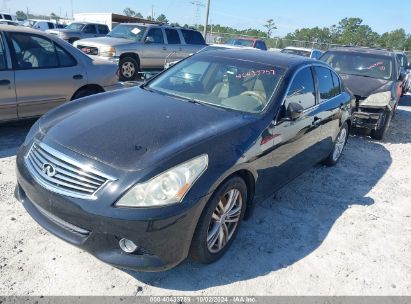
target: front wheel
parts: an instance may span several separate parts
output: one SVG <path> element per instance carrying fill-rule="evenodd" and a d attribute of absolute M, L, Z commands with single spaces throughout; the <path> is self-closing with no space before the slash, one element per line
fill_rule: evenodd
<path fill-rule="evenodd" d="M 121 59 L 119 64 L 120 72 L 120 80 L 123 81 L 132 81 L 137 80 L 139 71 L 139 65 L 138 63 L 134 58 L 130 57 L 126 57 Z"/>
<path fill-rule="evenodd" d="M 348 124 L 344 123 L 334 143 L 333 149 L 332 150 L 330 154 L 324 162 L 325 165 L 329 166 L 333 166 L 337 164 L 340 158 L 345 147 L 346 143 L 348 139 L 349 131 Z"/>
<path fill-rule="evenodd" d="M 234 176 L 222 184 L 215 192 L 206 206 L 198 223 L 192 242 L 190 252 L 191 258 L 196 261 L 201 263 L 208 264 L 216 261 L 227 251 L 236 235 L 242 219 L 243 219 L 246 207 L 247 197 L 247 188 L 243 179 L 237 176 Z"/>

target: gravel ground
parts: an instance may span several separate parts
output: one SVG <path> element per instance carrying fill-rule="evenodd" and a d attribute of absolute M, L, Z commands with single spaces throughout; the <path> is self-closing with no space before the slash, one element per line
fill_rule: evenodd
<path fill-rule="evenodd" d="M 402 101 L 396 117 L 384 142 L 377 142 L 361 137 L 351 137 L 340 163 L 334 168 L 319 166 L 313 168 L 277 193 L 275 197 L 258 206 L 251 220 L 245 222 L 232 247 L 223 259 L 212 265 L 203 266 L 188 261 L 174 269 L 163 273 L 147 273 L 125 272 L 104 264 L 88 254 L 56 238 L 37 225 L 13 197 L 15 182 L 14 162 L 16 152 L 30 126 L 30 121 L 0 127 L 0 295 L 282 295 L 411 295 L 411 96 L 406 96 Z"/>

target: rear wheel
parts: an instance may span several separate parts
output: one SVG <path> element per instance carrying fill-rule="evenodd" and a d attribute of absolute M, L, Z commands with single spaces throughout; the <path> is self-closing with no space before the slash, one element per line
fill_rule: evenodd
<path fill-rule="evenodd" d="M 120 72 L 120 80 L 123 81 L 132 81 L 137 80 L 139 71 L 139 65 L 137 61 L 134 58 L 130 57 L 126 57 L 121 59 L 119 64 Z"/>
<path fill-rule="evenodd" d="M 211 198 L 204 210 L 196 229 L 191 246 L 190 253 L 193 260 L 201 263 L 208 264 L 216 261 L 227 251 L 236 235 L 242 219 L 243 219 L 246 207 L 247 197 L 247 188 L 243 179 L 236 175 L 228 180 L 218 188 Z"/>
<path fill-rule="evenodd" d="M 349 131 L 348 124 L 344 123 L 334 143 L 333 149 L 330 154 L 324 162 L 325 165 L 329 166 L 333 166 L 337 164 L 340 158 L 345 147 L 346 143 L 348 139 Z"/>
<path fill-rule="evenodd" d="M 371 138 L 378 140 L 382 140 L 385 136 L 389 128 L 391 121 L 393 117 L 393 111 L 389 111 L 387 110 L 384 114 L 384 123 L 381 127 L 376 130 L 372 130 L 370 134 Z"/>

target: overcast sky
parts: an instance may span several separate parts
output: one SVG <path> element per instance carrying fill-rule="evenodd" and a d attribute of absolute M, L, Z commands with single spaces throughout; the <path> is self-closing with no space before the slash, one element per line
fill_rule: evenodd
<path fill-rule="evenodd" d="M 411 10 L 402 9 L 407 1 L 399 2 L 395 5 L 376 0 L 344 0 L 340 1 L 318 0 L 313 1 L 299 0 L 292 1 L 288 0 L 211 0 L 210 20 L 211 22 L 243 29 L 251 27 L 263 29 L 264 22 L 272 17 L 279 28 L 274 32 L 274 36 L 282 36 L 300 27 L 329 26 L 335 24 L 344 17 L 360 17 L 377 32 L 381 33 L 402 27 L 408 32 L 411 32 Z M 0 0 L 0 10 L 11 11 L 22 10 L 37 14 L 48 14 L 52 12 L 66 16 L 71 16 L 72 7 L 74 13 L 87 12 L 110 12 L 121 13 L 127 6 L 146 16 L 151 15 L 151 9 L 154 4 L 155 16 L 164 13 L 170 21 L 182 24 L 186 23 L 191 25 L 197 22 L 203 23 L 205 7 L 199 6 L 199 18 L 196 18 L 197 14 L 196 5 L 191 3 L 199 2 L 205 4 L 206 0 L 76 0 Z"/>

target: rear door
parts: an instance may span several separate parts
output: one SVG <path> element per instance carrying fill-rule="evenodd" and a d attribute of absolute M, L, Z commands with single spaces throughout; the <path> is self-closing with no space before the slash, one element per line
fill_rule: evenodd
<path fill-rule="evenodd" d="M 11 68 L 10 61 L 7 50 L 4 37 L 1 31 L 0 34 L 0 121 L 8 120 L 17 118 L 17 108 L 15 87 L 14 76 L 14 72 Z"/>
<path fill-rule="evenodd" d="M 347 101 L 348 95 L 344 96 L 341 95 L 341 86 L 339 78 L 333 71 L 325 67 L 315 66 L 314 69 L 316 77 L 316 81 L 318 88 L 319 110 L 320 110 L 316 117 L 316 121 L 315 123 L 321 126 L 322 137 L 320 141 L 323 152 L 326 156 L 330 152 L 333 146 L 333 143 L 340 130 L 341 112 Z"/>
<path fill-rule="evenodd" d="M 170 62 L 183 59 L 185 57 L 183 52 L 182 45 L 182 40 L 179 33 L 177 29 L 167 28 L 164 29 L 166 35 L 168 46 L 169 56 L 168 54 L 167 62 Z"/>
<path fill-rule="evenodd" d="M 84 67 L 66 50 L 61 46 L 50 40 L 45 36 L 29 33 L 8 33 L 9 40 L 12 47 L 13 63 L 15 70 L 15 80 L 17 100 L 17 109 L 19 118 L 28 117 L 39 116 L 51 109 L 71 99 L 74 93 L 81 87 L 87 83 L 87 76 Z"/>

